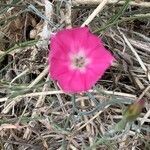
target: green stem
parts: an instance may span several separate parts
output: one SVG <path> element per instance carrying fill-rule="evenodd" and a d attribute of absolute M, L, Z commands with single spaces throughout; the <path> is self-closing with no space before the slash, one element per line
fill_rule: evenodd
<path fill-rule="evenodd" d="M 113 132 L 118 132 L 124 130 L 126 126 L 127 122 L 126 118 L 123 117 L 115 126 L 113 130 L 115 131 Z"/>

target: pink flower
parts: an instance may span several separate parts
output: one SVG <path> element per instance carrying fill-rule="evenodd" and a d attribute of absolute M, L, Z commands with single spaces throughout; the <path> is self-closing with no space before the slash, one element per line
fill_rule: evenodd
<path fill-rule="evenodd" d="M 79 28 L 65 29 L 61 31 L 60 31 L 54 35 L 51 39 L 51 44 L 50 48 L 51 50 L 49 54 L 49 64 L 50 68 L 49 69 L 50 75 L 53 80 L 57 80 L 62 90 L 68 93 L 75 93 L 87 91 L 87 90 L 91 89 L 94 84 L 100 79 L 108 67 L 111 65 L 114 58 L 109 51 L 105 49 L 101 40 L 96 36 L 91 33 L 87 27 L 77 27 Z"/>

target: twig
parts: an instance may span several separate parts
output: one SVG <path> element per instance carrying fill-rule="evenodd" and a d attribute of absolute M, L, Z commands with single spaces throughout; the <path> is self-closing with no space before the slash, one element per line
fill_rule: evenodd
<path fill-rule="evenodd" d="M 99 116 L 103 111 L 102 110 L 98 112 L 89 120 L 79 128 L 71 135 L 74 135 L 75 134 L 86 126 Z M 108 108 L 110 105 L 107 105 L 104 109 Z"/>
<path fill-rule="evenodd" d="M 71 22 L 71 0 L 69 0 L 68 4 L 67 2 L 65 6 L 66 8 L 65 21 L 67 28 L 71 28 L 72 27 Z"/>
<path fill-rule="evenodd" d="M 12 83 L 19 78 L 25 75 L 29 70 L 30 69 L 27 69 L 25 70 L 14 78 L 10 83 L 9 85 L 11 86 Z"/>
<path fill-rule="evenodd" d="M 46 75 L 47 75 L 48 71 L 48 66 L 47 66 L 36 79 L 28 86 L 29 89 L 33 87 L 35 85 L 40 81 L 41 81 L 42 78 Z"/>
<path fill-rule="evenodd" d="M 92 5 L 92 4 L 96 5 L 100 3 L 101 2 L 103 1 L 101 0 L 73 0 L 72 2 L 74 6 L 79 5 L 87 4 Z M 150 7 L 150 2 L 146 2 L 142 1 L 138 2 L 132 1 L 128 4 L 135 6 L 144 7 Z M 121 5 L 125 3 L 125 1 L 121 0 L 123 1 L 113 0 L 108 0 L 108 4 L 113 4 L 118 3 L 116 4 L 121 4 Z"/>
<path fill-rule="evenodd" d="M 17 96 L 17 98 L 21 98 L 30 97 L 44 95 L 42 96 L 47 95 L 52 95 L 59 94 L 63 94 L 65 93 L 61 90 L 56 90 L 58 91 L 52 91 L 38 92 L 30 93 L 22 95 Z M 104 90 L 103 92 L 107 94 L 112 95 L 118 96 L 131 98 L 136 99 L 137 98 L 136 95 L 125 93 L 118 92 L 108 91 Z M 8 100 L 8 97 L 4 97 L 6 98 L 0 98 L 0 102 L 3 102 Z M 89 90 L 89 92 L 92 92 L 97 93 L 97 91 L 95 90 Z"/>
<path fill-rule="evenodd" d="M 128 45 L 130 49 L 133 53 L 137 59 L 139 63 L 143 70 L 144 70 L 145 74 L 147 74 L 149 82 L 150 80 L 150 75 L 147 69 L 142 60 L 136 51 L 130 43 L 126 36 L 123 34 L 124 33 L 120 31 L 120 33 L 123 37 L 127 45 Z"/>
<path fill-rule="evenodd" d="M 137 40 L 136 40 L 129 38 L 128 39 L 133 46 L 148 52 L 150 52 L 150 43 L 149 42 L 145 42 Z"/>
<path fill-rule="evenodd" d="M 146 122 L 147 122 L 148 118 L 150 115 L 150 110 L 148 110 L 148 111 L 141 120 L 141 125 L 145 124 L 143 123 Z"/>
<path fill-rule="evenodd" d="M 88 140 L 89 138 L 90 147 L 93 143 L 93 140 L 90 135 L 91 133 L 91 128 L 89 124 L 86 124 L 85 128 L 86 126 L 86 130 L 89 135 Z M 88 123 L 89 118 L 88 120 L 88 116 L 84 115 L 83 117 L 86 123 L 87 121 Z M 85 101 L 81 101 L 81 106 L 84 107 L 85 107 Z M 94 150 L 94 149 L 93 148 L 93 150 Z"/>
<path fill-rule="evenodd" d="M 144 94 L 145 96 L 146 94 L 150 89 L 150 84 L 142 93 L 139 97 L 138 100 L 139 98 L 139 100 L 143 98 Z"/>
<path fill-rule="evenodd" d="M 104 6 L 106 5 L 108 0 L 101 0 L 103 1 L 99 2 L 100 3 L 97 7 L 93 12 L 81 26 L 82 27 L 89 24 L 99 12 L 103 10 Z"/>
<path fill-rule="evenodd" d="M 34 109 L 32 113 L 32 118 L 36 117 L 38 114 L 36 110 L 36 108 L 38 108 L 42 107 L 43 103 L 44 103 L 45 97 L 47 95 L 40 95 L 38 99 Z M 32 132 L 30 128 L 27 128 L 23 136 L 24 139 L 28 139 L 30 136 Z M 47 84 L 48 83 L 44 84 L 42 91 L 43 93 L 47 88 Z M 34 121 L 30 121 L 29 124 L 33 124 Z M 48 76 L 46 82 L 50 79 L 49 78 Z"/>

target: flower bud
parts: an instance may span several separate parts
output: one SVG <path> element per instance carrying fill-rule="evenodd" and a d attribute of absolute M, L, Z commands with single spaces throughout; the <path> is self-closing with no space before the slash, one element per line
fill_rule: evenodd
<path fill-rule="evenodd" d="M 144 108 L 145 101 L 142 99 L 130 105 L 126 110 L 123 116 L 127 121 L 133 121 L 139 116 L 142 111 L 143 106 Z"/>

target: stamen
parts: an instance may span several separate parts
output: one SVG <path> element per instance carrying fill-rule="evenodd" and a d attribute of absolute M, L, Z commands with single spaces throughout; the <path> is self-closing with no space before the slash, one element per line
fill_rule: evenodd
<path fill-rule="evenodd" d="M 81 68 L 84 67 L 85 63 L 85 58 L 81 56 L 82 57 L 78 57 L 73 60 L 74 62 L 73 63 L 77 68 Z"/>
<path fill-rule="evenodd" d="M 71 69 L 78 69 L 83 72 L 85 71 L 87 64 L 89 64 L 89 62 L 90 62 L 88 57 L 87 59 L 83 51 L 79 51 L 79 52 L 75 54 L 71 54 L 70 56 L 71 62 Z"/>

